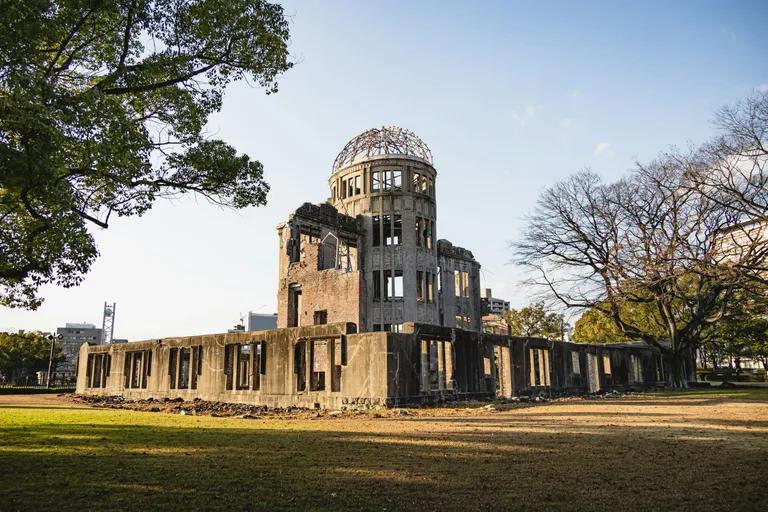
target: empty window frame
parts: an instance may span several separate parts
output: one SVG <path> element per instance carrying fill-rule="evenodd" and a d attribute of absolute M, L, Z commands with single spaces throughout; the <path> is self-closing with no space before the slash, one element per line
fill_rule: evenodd
<path fill-rule="evenodd" d="M 630 383 L 635 384 L 640 384 L 643 382 L 642 367 L 642 362 L 640 356 L 631 353 L 630 358 Z"/>
<path fill-rule="evenodd" d="M 110 373 L 111 361 L 111 356 L 106 353 L 99 353 L 95 354 L 89 354 L 88 357 L 86 371 L 86 386 L 93 388 L 102 388 L 107 386 L 107 379 Z"/>
<path fill-rule="evenodd" d="M 398 170 L 387 170 L 381 171 L 382 181 L 382 190 L 398 190 L 402 189 L 402 172 Z"/>
<path fill-rule="evenodd" d="M 225 348 L 225 366 L 224 371 L 226 378 L 226 390 L 260 390 L 261 376 L 266 373 L 266 341 L 253 342 L 228 345 Z"/>
<path fill-rule="evenodd" d="M 432 249 L 434 245 L 433 230 L 434 223 L 431 220 L 417 216 L 415 220 L 415 226 L 416 242 L 417 246 Z"/>
<path fill-rule="evenodd" d="M 402 216 L 398 214 L 391 215 L 387 214 L 383 215 L 384 229 L 384 243 L 388 246 L 401 245 L 402 241 Z"/>
<path fill-rule="evenodd" d="M 326 384 L 326 375 L 328 371 L 329 364 L 329 344 L 327 339 L 322 340 L 311 340 L 310 345 L 311 359 L 312 365 L 310 379 L 310 391 L 321 391 L 325 390 Z"/>
<path fill-rule="evenodd" d="M 384 332 L 403 333 L 403 323 L 397 323 L 396 324 L 390 323 L 386 323 L 384 324 L 373 324 L 373 330 L 379 332 Z"/>
<path fill-rule="evenodd" d="M 418 302 L 424 302 L 426 294 L 425 277 L 425 272 L 421 271 L 416 271 L 416 294 Z"/>
<path fill-rule="evenodd" d="M 373 271 L 372 276 L 374 295 L 374 301 L 388 301 L 392 299 L 403 299 L 403 270 L 385 270 L 383 271 Z"/>
<path fill-rule="evenodd" d="M 324 325 L 328 323 L 328 319 L 327 310 L 319 310 L 314 312 L 313 319 L 314 325 Z"/>
<path fill-rule="evenodd" d="M 571 351 L 571 373 L 577 375 L 581 375 L 580 366 L 580 353 L 576 351 Z"/>
<path fill-rule="evenodd" d="M 383 300 L 382 294 L 382 290 L 381 271 L 372 271 L 372 279 L 374 295 L 374 301 L 379 301 Z"/>
<path fill-rule="evenodd" d="M 549 350 L 531 348 L 529 351 L 529 371 L 530 385 L 533 387 L 546 387 L 550 386 Z"/>
<path fill-rule="evenodd" d="M 427 272 L 426 275 L 426 288 L 427 286 L 426 295 L 426 299 L 428 303 L 434 303 L 434 297 L 435 299 L 434 290 L 434 286 L 435 276 L 433 273 Z"/>
<path fill-rule="evenodd" d="M 355 175 L 357 176 L 352 176 L 347 179 L 347 197 L 351 197 L 362 194 L 361 183 L 361 175 Z"/>
<path fill-rule="evenodd" d="M 372 171 L 371 176 L 371 192 L 379 192 L 389 190 L 398 190 L 402 189 L 402 172 L 398 170 L 384 170 L 380 171 Z"/>
<path fill-rule="evenodd" d="M 261 375 L 265 375 L 267 370 L 267 341 L 260 341 L 252 344 L 253 361 L 252 368 L 253 373 L 252 390 L 260 390 L 261 386 Z"/>
<path fill-rule="evenodd" d="M 245 390 L 249 389 L 250 382 L 251 354 L 251 346 L 248 344 L 243 344 L 239 345 L 236 345 L 237 363 L 237 371 L 236 388 L 239 390 Z"/>
<path fill-rule="evenodd" d="M 467 315 L 455 315 L 455 324 L 456 328 L 468 330 L 472 327 L 471 321 L 471 317 Z"/>
<path fill-rule="evenodd" d="M 169 355 L 169 365 L 168 369 L 170 389 L 197 389 L 199 378 L 202 373 L 202 361 L 203 353 L 202 346 L 195 346 L 191 347 L 171 347 Z"/>
<path fill-rule="evenodd" d="M 341 378 L 342 366 L 345 362 L 344 357 L 343 342 L 341 338 L 336 338 L 332 341 L 333 345 L 332 373 L 331 390 L 333 392 L 341 392 Z"/>
<path fill-rule="evenodd" d="M 373 215 L 372 218 L 372 245 L 375 247 L 381 246 L 381 238 L 382 240 L 381 231 L 382 228 L 381 223 L 381 217 L 378 215 Z"/>
<path fill-rule="evenodd" d="M 399 299 L 403 298 L 403 270 L 397 270 L 389 271 L 384 271 L 387 279 L 387 285 L 388 299 Z"/>
<path fill-rule="evenodd" d="M 453 362 L 452 345 L 450 341 L 427 339 L 421 339 L 420 375 L 421 374 L 420 388 L 422 392 L 446 389 L 453 389 Z"/>
<path fill-rule="evenodd" d="M 134 351 L 126 352 L 124 364 L 124 387 L 131 389 L 146 389 L 148 378 L 151 374 L 151 351 L 148 350 L 144 351 Z"/>
<path fill-rule="evenodd" d="M 415 220 L 415 231 L 416 245 L 420 247 L 423 245 L 424 237 L 424 219 L 416 215 Z"/>
<path fill-rule="evenodd" d="M 464 271 L 456 270 L 454 272 L 454 277 L 455 297 L 469 297 L 469 285 L 468 272 Z"/>
<path fill-rule="evenodd" d="M 420 193 L 422 192 L 422 183 L 426 182 L 426 177 L 417 172 L 413 172 L 412 187 L 413 192 Z"/>
<path fill-rule="evenodd" d="M 301 392 L 306 391 L 306 341 L 298 341 L 294 347 L 294 372 L 296 379 L 296 391 Z"/>
<path fill-rule="evenodd" d="M 202 345 L 197 345 L 199 346 L 192 347 L 192 355 L 193 367 L 191 372 L 191 376 L 190 389 L 197 389 L 198 382 L 199 378 L 202 374 L 202 367 L 203 349 Z"/>
<path fill-rule="evenodd" d="M 288 303 L 289 310 L 287 326 L 290 327 L 297 327 L 301 325 L 302 301 L 302 293 L 300 285 L 293 284 L 289 286 L 289 305 Z"/>
<path fill-rule="evenodd" d="M 178 385 L 178 389 L 188 389 L 190 385 L 191 367 L 191 348 L 180 348 L 179 351 Z"/>
<path fill-rule="evenodd" d="M 611 363 L 611 359 L 609 354 L 603 354 L 602 358 L 603 360 L 603 369 L 605 374 L 607 375 L 611 375 L 612 373 Z"/>

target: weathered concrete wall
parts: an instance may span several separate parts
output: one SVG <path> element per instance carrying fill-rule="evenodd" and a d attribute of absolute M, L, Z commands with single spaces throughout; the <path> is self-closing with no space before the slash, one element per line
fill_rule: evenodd
<path fill-rule="evenodd" d="M 294 406 L 307 407 L 340 408 L 344 405 L 362 403 L 371 404 L 384 403 L 386 396 L 386 333 L 350 334 L 354 329 L 349 323 L 324 325 L 262 331 L 173 338 L 116 345 L 83 346 L 80 353 L 81 361 L 77 389 L 77 393 L 90 394 L 121 395 L 130 398 L 183 398 L 189 400 L 196 398 L 215 401 L 249 403 L 278 407 Z M 259 389 L 226 389 L 227 377 L 225 370 L 225 347 L 238 344 L 247 344 L 265 341 L 266 362 Z M 325 390 L 312 392 L 309 384 L 312 367 L 309 348 L 311 342 L 340 343 L 342 347 L 341 361 L 341 390 L 333 391 L 330 381 L 331 367 L 325 369 Z M 197 389 L 171 389 L 170 353 L 173 348 L 202 346 L 202 370 L 197 379 Z M 135 389 L 125 387 L 124 363 L 126 354 L 144 350 L 152 351 L 152 364 L 146 387 Z M 86 379 L 89 372 L 88 355 L 108 354 L 112 359 L 105 387 L 90 387 Z M 296 372 L 296 345 L 301 342 L 305 344 L 305 390 L 298 391 L 299 376 Z"/>
<path fill-rule="evenodd" d="M 406 322 L 403 333 L 373 332 L 356 334 L 354 324 L 338 323 L 261 331 L 172 338 L 113 345 L 82 345 L 77 385 L 78 393 L 120 395 L 130 398 L 177 398 L 260 404 L 275 407 L 294 406 L 332 408 L 365 407 L 417 403 L 466 398 L 487 398 L 537 394 L 598 392 L 613 389 L 643 389 L 663 383 L 663 371 L 654 350 L 641 344 L 597 345 L 565 343 L 535 338 L 519 338 Z M 137 360 L 137 354 L 146 354 L 148 358 Z"/>

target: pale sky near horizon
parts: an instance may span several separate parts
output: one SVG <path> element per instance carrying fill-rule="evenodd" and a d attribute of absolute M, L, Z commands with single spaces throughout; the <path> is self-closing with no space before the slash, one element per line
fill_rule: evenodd
<path fill-rule="evenodd" d="M 42 288 L 45 303 L 37 312 L 0 308 L 0 330 L 50 330 L 69 322 L 100 323 L 103 301 L 117 301 L 115 336 L 132 340 L 227 331 L 246 311 L 276 312 L 277 256 L 276 225 L 303 202 L 321 202 L 328 197 L 327 179 L 336 154 L 349 139 L 368 128 L 394 124 L 412 130 L 431 147 L 437 172 L 437 235 L 471 250 L 482 265 L 483 285 L 519 307 L 529 300 L 529 291 L 520 286 L 521 271 L 512 264 L 509 242 L 515 239 L 541 190 L 586 166 L 611 180 L 624 174 L 636 160 L 646 161 L 668 146 L 702 142 L 716 133 L 711 122 L 715 109 L 768 87 L 766 2 L 396 2 L 282 1 L 291 22 L 291 52 L 297 65 L 280 79 L 280 91 L 272 96 L 243 82 L 229 86 L 222 111 L 210 119 L 209 133 L 263 163 L 271 189 L 267 206 L 238 211 L 224 210 L 192 196 L 173 202 L 160 202 L 142 218 L 116 219 L 108 230 L 93 229 L 101 254 L 82 285 L 72 289 Z"/>

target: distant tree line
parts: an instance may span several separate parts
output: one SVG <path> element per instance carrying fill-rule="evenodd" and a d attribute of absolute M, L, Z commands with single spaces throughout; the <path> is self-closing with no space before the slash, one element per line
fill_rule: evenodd
<path fill-rule="evenodd" d="M 14 333 L 0 332 L 0 383 L 13 384 L 25 384 L 35 382 L 37 371 L 47 371 L 50 353 L 50 341 L 47 335 L 40 332 L 22 332 Z M 62 360 L 60 347 L 56 343 L 54 352 L 53 365 L 54 370 L 56 364 Z"/>

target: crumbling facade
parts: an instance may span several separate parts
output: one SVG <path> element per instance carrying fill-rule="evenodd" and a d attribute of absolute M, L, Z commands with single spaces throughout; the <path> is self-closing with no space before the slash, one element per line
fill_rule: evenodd
<path fill-rule="evenodd" d="M 122 344 L 82 345 L 77 386 L 78 393 L 120 395 L 130 399 L 175 398 L 251 403 L 275 407 L 291 406 L 336 409 L 425 403 L 474 398 L 483 399 L 529 395 L 569 393 L 594 393 L 615 389 L 643 389 L 663 384 L 665 377 L 662 362 L 645 344 L 597 345 L 573 344 L 534 338 L 517 338 L 425 324 L 405 323 L 402 333 L 380 332 L 359 333 L 351 322 L 257 331 L 174 338 Z"/>
<path fill-rule="evenodd" d="M 323 205 L 303 204 L 276 228 L 279 240 L 278 329 L 146 341 L 117 345 L 82 345 L 77 385 L 79 393 L 124 395 L 129 398 L 180 398 L 253 403 L 276 407 L 293 406 L 333 408 L 383 406 L 468 398 L 509 397 L 522 394 L 601 391 L 605 389 L 650 387 L 664 381 L 663 366 L 652 349 L 643 344 L 583 345 L 483 333 L 481 321 L 480 266 L 470 251 L 436 237 L 436 172 L 429 149 L 418 137 L 397 127 L 370 130 L 351 140 L 337 157 L 329 180 L 330 198 Z"/>

